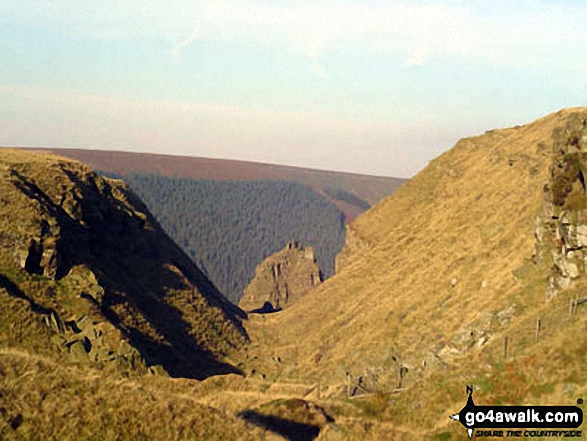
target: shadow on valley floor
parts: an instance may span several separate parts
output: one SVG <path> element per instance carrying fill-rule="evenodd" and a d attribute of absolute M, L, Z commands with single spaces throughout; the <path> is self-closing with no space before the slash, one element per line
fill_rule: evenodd
<path fill-rule="evenodd" d="M 259 315 L 270 314 L 279 312 L 283 311 L 281 307 L 274 308 L 272 304 L 270 302 L 266 301 L 261 308 L 259 308 L 248 311 L 248 314 L 261 314 Z"/>
<path fill-rule="evenodd" d="M 252 410 L 247 410 L 237 414 L 240 418 L 256 426 L 277 434 L 290 441 L 311 441 L 317 438 L 320 432 L 320 427 L 315 425 L 300 423 L 274 416 L 270 415 L 266 415 Z"/>
<path fill-rule="evenodd" d="M 139 199 L 121 187 L 116 189 L 123 192 L 135 212 L 111 194 L 113 190 L 108 183 L 101 191 L 92 179 L 86 182 L 70 171 L 62 167 L 63 171 L 81 193 L 74 202 L 79 203 L 80 219 L 72 217 L 63 207 L 63 201 L 56 203 L 34 183 L 16 171 L 12 172 L 12 183 L 24 194 L 39 203 L 40 208 L 58 222 L 59 234 L 56 246 L 55 279 L 66 277 L 72 267 L 83 264 L 91 270 L 105 291 L 103 298 L 98 302 L 89 295 L 83 297 L 97 305 L 106 318 L 120 330 L 139 351 L 149 365 L 161 364 L 171 376 L 200 379 L 219 374 L 242 373 L 239 369 L 218 359 L 209 347 L 219 344 L 214 353 L 223 353 L 228 345 L 233 347 L 249 339 L 240 321 L 247 316 L 243 311 L 228 302 L 199 269 L 163 231 Z M 18 293 L 6 278 L 10 291 Z M 233 327 L 223 327 L 224 320 L 230 322 Z M 39 273 L 36 268 L 28 268 L 28 272 Z M 207 341 L 207 347 L 197 341 Z M 53 233 L 44 231 L 41 236 Z M 144 228 L 147 221 L 150 228 Z"/>

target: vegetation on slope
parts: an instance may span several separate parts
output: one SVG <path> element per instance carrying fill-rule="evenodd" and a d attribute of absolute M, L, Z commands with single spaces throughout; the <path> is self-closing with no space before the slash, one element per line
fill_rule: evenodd
<path fill-rule="evenodd" d="M 79 366 L 63 366 L 45 358 L 13 350 L 0 350 L 0 438 L 4 440 L 43 439 L 76 440 L 82 439 L 117 440 L 123 439 L 176 440 L 258 440 L 264 437 L 263 431 L 231 414 L 198 402 L 200 395 L 198 390 L 186 384 L 175 384 L 174 380 L 149 376 L 127 379 Z"/>
<path fill-rule="evenodd" d="M 104 368 L 112 367 L 141 372 L 152 366 L 161 365 L 170 375 L 203 378 L 216 373 L 238 371 L 222 361 L 225 355 L 248 339 L 240 321 L 245 313 L 227 302 L 193 263 L 165 234 L 143 204 L 119 181 L 105 180 L 81 164 L 51 156 L 2 149 L 0 158 L 0 296 L 6 308 L 0 327 L 0 340 L 5 346 L 25 348 L 35 353 L 49 354 L 65 362 L 88 362 Z"/>
<path fill-rule="evenodd" d="M 292 387 L 290 392 L 265 394 L 269 384 L 230 375 L 201 382 L 190 379 L 241 371 L 227 364 L 225 354 L 241 346 L 247 337 L 239 322 L 244 313 L 227 302 L 181 250 L 165 235 L 144 206 L 121 182 L 100 178 L 84 165 L 60 158 L 11 150 L 0 150 L 0 301 L 4 308 L 0 321 L 0 439 L 245 439 L 282 439 L 278 432 L 294 438 L 298 429 L 317 434 L 328 421 L 315 418 L 301 397 L 307 386 Z M 279 405 L 266 410 L 258 405 L 284 397 L 298 399 L 294 414 L 280 417 Z M 169 378 L 166 373 L 190 378 Z"/>
<path fill-rule="evenodd" d="M 368 210 L 371 205 L 367 202 L 358 197 L 352 193 L 339 188 L 333 187 L 325 187 L 323 192 L 335 200 L 342 201 L 364 210 Z"/>
<path fill-rule="evenodd" d="M 275 181 L 201 181 L 183 178 L 171 178 L 158 175 L 129 174 L 124 177 L 125 182 L 139 195 L 168 234 L 194 261 L 229 300 L 236 304 L 242 296 L 244 289 L 253 278 L 256 266 L 269 256 L 282 249 L 291 240 L 297 240 L 315 249 L 317 261 L 326 278 L 333 274 L 335 257 L 343 247 L 345 238 L 345 228 L 343 215 L 332 203 L 309 188 L 299 184 Z"/>
<path fill-rule="evenodd" d="M 340 190 L 353 195 L 353 203 L 358 201 L 359 205 L 346 204 L 343 200 L 333 198 L 334 202 L 342 209 L 350 220 L 354 219 L 356 214 L 365 211 L 365 203 L 372 205 L 384 197 L 391 194 L 403 183 L 405 179 L 320 170 L 243 161 L 129 152 L 76 149 L 56 149 L 51 152 L 72 158 L 91 165 L 95 169 L 104 170 L 110 173 L 129 174 L 129 173 L 154 174 L 172 177 L 181 177 L 202 180 L 254 181 L 261 180 L 272 180 L 292 182 L 308 186 L 319 192 L 327 188 Z"/>
<path fill-rule="evenodd" d="M 276 435 L 293 438 L 292 430 L 303 429 L 320 440 L 335 439 L 458 440 L 466 436 L 462 426 L 447 417 L 461 409 L 466 401 L 465 385 L 473 384 L 476 404 L 547 404 L 574 405 L 587 394 L 587 377 L 584 367 L 587 319 L 584 294 L 587 284 L 584 263 L 587 250 L 587 220 L 583 149 L 587 147 L 587 109 L 569 109 L 524 126 L 491 132 L 461 141 L 390 198 L 382 202 L 352 225 L 342 271 L 281 313 L 250 317 L 246 325 L 253 343 L 244 347 L 239 365 L 249 378 L 214 382 L 200 388 L 188 381 L 146 376 L 137 380 L 147 392 L 169 401 L 181 389 L 199 404 L 217 409 Z M 3 434 L 25 426 L 19 418 L 20 408 L 27 407 L 29 416 L 36 397 L 28 393 L 21 402 L 23 391 L 3 407 Z M 2 372 L 16 372 L 7 378 L 34 377 L 34 365 L 18 371 L 1 357 Z M 16 284 L 24 294 L 36 280 L 30 274 Z M 40 261 L 24 259 L 24 269 L 36 270 Z M 4 381 L 2 388 L 20 384 L 18 380 Z M 31 311 L 38 305 L 20 298 Z M 194 405 L 195 412 L 207 412 Z"/>
<path fill-rule="evenodd" d="M 572 309 L 568 304 L 583 305 L 584 270 L 574 262 L 581 260 L 577 249 L 570 248 L 584 227 L 585 195 L 579 172 L 584 167 L 570 163 L 584 153 L 586 109 L 565 110 L 524 126 L 488 132 L 484 135 L 462 140 L 391 196 L 375 206 L 351 224 L 343 269 L 292 307 L 275 316 L 256 317 L 247 324 L 254 346 L 248 349 L 259 358 L 255 368 L 266 370 L 271 378 L 316 381 L 330 387 L 362 384 L 375 393 L 355 402 L 381 422 L 389 421 L 398 429 L 418 430 L 421 438 L 458 439 L 463 428 L 447 419 L 448 412 L 457 411 L 466 403 L 465 384 L 474 384 L 479 404 L 574 404 L 586 391 L 587 377 L 582 366 L 586 342 L 583 332 L 587 319 L 581 305 Z M 552 238 L 543 235 L 543 244 L 551 258 L 540 257 L 538 237 L 544 225 L 552 228 Z M 278 365 L 265 362 L 268 353 L 284 361 Z M 295 335 L 305 335 L 294 346 L 291 339 Z M 567 248 L 556 242 L 562 235 Z"/>

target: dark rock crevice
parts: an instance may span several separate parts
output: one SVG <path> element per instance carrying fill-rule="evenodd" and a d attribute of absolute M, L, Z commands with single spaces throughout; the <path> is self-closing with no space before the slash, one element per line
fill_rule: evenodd
<path fill-rule="evenodd" d="M 237 369 L 221 360 L 227 351 L 238 347 L 249 339 L 241 321 L 247 315 L 236 306 L 230 304 L 198 268 L 163 231 L 141 202 L 121 184 L 112 184 L 90 172 L 73 171 L 66 166 L 59 166 L 60 179 L 66 178 L 62 193 L 52 197 L 53 189 L 44 190 L 27 172 L 11 170 L 10 181 L 14 187 L 36 204 L 41 227 L 36 236 L 30 238 L 22 252 L 21 265 L 30 274 L 43 276 L 57 281 L 70 279 L 73 267 L 87 268 L 95 277 L 100 294 L 80 291 L 79 298 L 98 310 L 101 316 L 117 328 L 133 347 L 137 349 L 149 364 L 162 365 L 172 376 L 202 379 L 215 374 L 242 373 Z"/>

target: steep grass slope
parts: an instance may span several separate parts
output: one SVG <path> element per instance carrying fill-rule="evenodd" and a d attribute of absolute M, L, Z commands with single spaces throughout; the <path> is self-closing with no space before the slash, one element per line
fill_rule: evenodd
<path fill-rule="evenodd" d="M 244 345 L 247 336 L 240 322 L 245 313 L 227 302 L 199 270 L 164 233 L 140 201 L 119 181 L 100 178 L 85 165 L 60 157 L 6 149 L 0 151 L 0 301 L 3 309 L 0 318 L 0 439 L 61 439 L 247 440 L 314 439 L 331 420 L 320 406 L 302 400 L 309 385 L 281 385 L 274 389 L 264 379 L 218 374 L 240 373 L 240 369 L 229 364 L 226 355 Z"/>
<path fill-rule="evenodd" d="M 120 182 L 101 178 L 85 165 L 54 156 L 4 149 L 0 151 L 0 296 L 5 307 L 0 324 L 0 341 L 3 345 L 54 356 L 63 361 L 94 363 L 98 366 L 122 366 L 131 371 L 144 371 L 150 366 L 160 365 L 173 376 L 203 378 L 216 373 L 238 371 L 222 360 L 226 353 L 243 344 L 247 338 L 241 324 L 244 313 L 227 302 L 185 254 L 166 236 L 142 203 Z"/>
<path fill-rule="evenodd" d="M 48 359 L 20 351 L 0 349 L 0 436 L 3 440 L 44 439 L 74 440 L 83 439 L 118 440 L 122 439 L 179 440 L 256 440 L 264 438 L 263 431 L 235 416 L 198 402 L 202 392 L 182 380 L 146 376 L 129 379 L 111 375 L 85 367 L 60 365 Z"/>
<path fill-rule="evenodd" d="M 460 141 L 399 190 L 357 219 L 351 226 L 345 250 L 339 261 L 341 271 L 284 312 L 254 319 L 247 325 L 260 361 L 275 353 L 283 362 L 279 369 L 259 362 L 259 369 L 269 370 L 275 378 L 298 378 L 333 385 L 357 381 L 386 396 L 368 401 L 380 419 L 392 421 L 396 427 L 406 427 L 423 435 L 451 439 L 462 427 L 445 418 L 451 410 L 457 411 L 465 404 L 465 384 L 474 384 L 479 393 L 478 402 L 511 404 L 529 402 L 572 404 L 587 391 L 583 359 L 587 346 L 585 313 L 581 308 L 584 282 L 584 266 L 564 259 L 582 259 L 582 245 L 571 248 L 570 242 L 581 242 L 586 195 L 581 170 L 585 170 L 584 150 L 586 109 L 568 109 L 524 126 L 490 132 Z M 563 253 L 574 252 L 571 257 L 561 256 L 561 239 Z"/>

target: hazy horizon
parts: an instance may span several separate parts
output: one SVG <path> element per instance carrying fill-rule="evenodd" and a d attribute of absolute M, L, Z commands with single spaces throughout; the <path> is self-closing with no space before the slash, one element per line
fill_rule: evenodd
<path fill-rule="evenodd" d="M 201 159 L 208 160 L 231 161 L 265 165 L 269 166 L 297 168 L 323 172 L 334 172 L 342 174 L 347 174 L 364 176 L 368 176 L 376 178 L 399 178 L 396 176 L 379 175 L 367 173 L 360 173 L 324 167 L 313 167 L 294 165 L 290 165 L 282 163 L 268 162 L 253 160 L 248 160 L 228 158 L 197 156 L 190 154 L 140 151 L 126 150 L 83 148 L 58 147 L 52 146 L 36 146 L 0 145 L 0 148 L 39 151 L 43 152 L 50 151 L 58 155 L 60 150 L 67 150 L 105 152 L 155 155 Z"/>
<path fill-rule="evenodd" d="M 586 31 L 577 19 L 587 11 L 583 2 L 504 1 L 444 1 L 382 2 L 330 1 L 325 3 L 260 1 L 180 1 L 169 4 L 153 0 L 137 2 L 94 1 L 81 4 L 72 0 L 19 2 L 8 0 L 0 4 L 0 100 L 0 145 L 130 151 L 249 161 L 381 176 L 411 177 L 462 137 L 480 134 L 490 129 L 523 124 L 562 108 L 579 106 L 587 102 Z"/>

